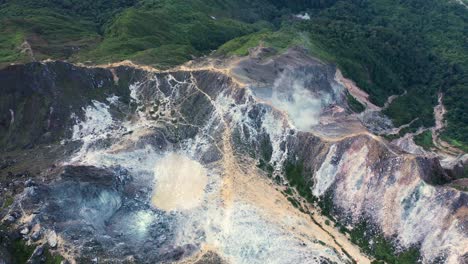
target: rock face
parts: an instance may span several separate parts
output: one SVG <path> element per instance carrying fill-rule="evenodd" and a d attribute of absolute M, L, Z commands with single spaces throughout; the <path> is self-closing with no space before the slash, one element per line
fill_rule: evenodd
<path fill-rule="evenodd" d="M 120 86 L 114 83 L 112 73 L 104 69 L 95 69 L 79 68 L 73 65 L 61 62 L 52 62 L 47 64 L 39 63 L 32 63 L 24 65 L 14 65 L 0 71 L 0 79 L 2 83 L 0 90 L 2 97 L 0 103 L 0 146 L 5 149 L 28 147 L 41 143 L 49 143 L 67 136 L 68 129 L 73 123 L 70 117 L 70 113 L 78 113 L 83 105 L 87 105 L 93 100 L 105 100 L 104 94 L 114 94 L 128 95 L 128 85 Z"/>
<path fill-rule="evenodd" d="M 183 260 L 198 263 L 330 263 L 370 262 L 368 258 L 331 227 L 319 226 L 321 216 L 315 213 L 311 222 L 309 214 L 314 206 L 352 236 L 351 240 L 363 247 L 363 252 L 374 255 L 385 243 L 396 257 L 414 249 L 413 259 L 428 263 L 437 260 L 443 263 L 465 263 L 467 254 L 468 194 L 449 187 L 436 185 L 447 176 L 437 160 L 406 153 L 369 132 L 347 105 L 345 89 L 336 76 L 336 68 L 309 57 L 299 50 L 291 50 L 285 54 L 265 59 L 258 54 L 229 66 L 230 71 L 217 67 L 155 72 L 123 66 L 108 68 L 84 68 L 58 62 L 9 67 L 0 74 L 8 100 L 0 103 L 2 145 L 9 148 L 34 144 L 61 144 L 72 148 L 70 156 L 62 157 L 53 171 L 43 173 L 48 180 L 24 188 L 2 215 L 22 209 L 23 214 L 10 229 L 40 224 L 50 247 L 79 262 L 90 262 L 97 257 L 101 260 L 151 263 Z M 175 156 L 198 163 L 204 179 L 195 202 L 190 200 L 185 207 L 179 199 L 192 199 L 167 180 L 170 169 L 162 171 L 159 163 Z M 161 206 L 172 190 L 178 206 Z M 185 175 L 177 180 L 192 181 L 185 170 L 172 161 L 173 171 L 183 171 Z M 152 199 L 159 190 L 164 190 L 164 199 L 152 204 Z M 31 124 L 34 109 L 42 109 Z M 50 245 L 49 237 L 55 233 L 55 246 Z M 11 124 L 10 109 L 15 112 L 15 121 Z"/>

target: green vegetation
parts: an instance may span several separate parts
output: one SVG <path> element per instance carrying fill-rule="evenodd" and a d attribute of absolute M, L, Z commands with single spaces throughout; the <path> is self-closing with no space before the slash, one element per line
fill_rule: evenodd
<path fill-rule="evenodd" d="M 291 197 L 287 197 L 287 200 L 296 208 L 300 208 L 300 204 L 293 198 Z"/>
<path fill-rule="evenodd" d="M 260 45 L 275 48 L 279 53 L 290 46 L 304 46 L 313 55 L 338 65 L 346 77 L 353 79 L 359 87 L 369 93 L 371 101 L 382 106 L 390 95 L 407 93 L 397 98 L 385 112 L 399 126 L 415 120 L 408 131 L 415 131 L 420 127 L 430 127 L 434 125 L 433 108 L 437 101 L 437 93 L 442 92 L 447 110 L 446 119 L 448 124 L 442 135 L 443 139 L 464 150 L 468 149 L 468 70 L 468 52 L 467 37 L 468 11 L 455 1 L 421 0 L 394 1 L 390 0 L 307 0 L 280 1 L 266 0 L 195 0 L 191 1 L 175 0 L 120 0 L 116 1 L 100 0 L 10 0 L 0 2 L 0 66 L 13 62 L 25 62 L 34 59 L 56 58 L 82 62 L 105 63 L 129 59 L 139 63 L 165 68 L 185 62 L 193 57 L 208 54 L 215 50 L 218 55 L 247 55 L 250 48 Z M 308 12 L 311 20 L 303 20 L 293 17 L 299 12 Z M 349 101 L 352 109 L 359 112 L 363 107 L 350 97 Z"/>
<path fill-rule="evenodd" d="M 291 185 L 291 186 L 298 187 L 304 190 L 307 185 L 307 184 L 304 178 L 303 172 L 303 168 L 302 164 L 294 164 L 291 162 L 286 162 L 285 167 L 285 173 L 286 177 Z"/>
<path fill-rule="evenodd" d="M 246 4 L 242 0 L 236 1 L 201 1 L 165 0 L 161 1 L 143 0 L 126 0 L 112 1 L 104 0 L 86 1 L 70 0 L 65 1 L 27 0 L 23 1 L 11 0 L 0 4 L 0 22 L 3 26 L 0 30 L 0 63 L 23 62 L 35 59 L 55 58 L 76 61 L 91 61 L 95 63 L 113 62 L 125 59 L 131 59 L 137 62 L 163 67 L 169 67 L 187 61 L 193 56 L 199 56 L 210 52 L 229 40 L 258 30 L 265 26 L 256 23 L 261 17 L 255 11 L 262 5 Z M 32 47 L 33 57 L 25 51 L 25 41 Z M 266 16 L 272 12 L 266 12 Z"/>
<path fill-rule="evenodd" d="M 468 192 L 468 186 L 466 186 L 455 184 L 450 185 L 452 186 L 452 187 L 465 192 Z"/>
<path fill-rule="evenodd" d="M 14 262 L 14 263 L 23 264 L 27 263 L 28 259 L 30 258 L 34 251 L 36 247 L 35 245 L 27 245 L 25 241 L 18 239 L 14 241 L 13 241 L 11 245 L 11 252 Z M 46 247 L 43 254 L 45 258 L 45 264 L 59 264 L 65 259 L 60 255 L 58 255 L 52 254 Z"/>
<path fill-rule="evenodd" d="M 313 198 L 310 188 L 310 185 L 306 179 L 309 178 L 307 172 L 305 172 L 302 163 L 294 163 L 286 161 L 284 167 L 285 176 L 289 182 L 290 186 L 295 188 L 300 195 L 308 201 L 311 202 Z"/>
<path fill-rule="evenodd" d="M 285 174 L 291 185 L 295 187 L 302 197 L 306 198 L 310 202 L 316 201 L 323 215 L 327 216 L 330 220 L 325 221 L 325 225 L 331 225 L 331 220 L 335 222 L 335 226 L 343 233 L 348 233 L 352 242 L 359 246 L 366 254 L 375 257 L 374 264 L 392 263 L 397 264 L 409 264 L 416 263 L 420 258 L 420 250 L 416 247 L 411 247 L 401 252 L 397 250 L 389 238 L 384 237 L 382 233 L 378 231 L 366 221 L 359 222 L 351 231 L 332 217 L 333 205 L 333 193 L 329 190 L 319 199 L 313 198 L 305 179 L 306 177 L 303 173 L 304 169 L 301 163 L 295 164 L 287 161 L 284 169 Z M 286 197 L 296 208 L 300 206 L 294 198 Z"/>
<path fill-rule="evenodd" d="M 36 246 L 30 245 L 26 245 L 26 243 L 22 240 L 17 240 L 12 243 L 12 249 L 11 253 L 16 263 L 22 264 L 27 262 L 27 261 L 30 257 L 34 251 L 35 247 Z"/>
<path fill-rule="evenodd" d="M 266 172 L 268 177 L 272 177 L 273 175 L 274 167 L 263 159 L 259 159 L 259 164 L 258 162 L 257 167 Z"/>
<path fill-rule="evenodd" d="M 462 149 L 467 149 L 468 141 L 468 105 L 464 102 L 468 101 L 468 47 L 466 43 L 466 26 L 468 22 L 468 11 L 457 4 L 446 1 L 429 1 L 413 0 L 397 2 L 388 0 L 355 1 L 339 1 L 324 8 L 308 9 L 311 19 L 306 21 L 292 20 L 283 23 L 278 31 L 266 31 L 235 39 L 222 46 L 218 51 L 226 54 L 245 55 L 249 48 L 261 44 L 268 47 L 273 47 L 280 51 L 289 46 L 299 45 L 307 48 L 314 55 L 324 60 L 337 63 L 345 75 L 355 81 L 359 87 L 369 93 L 371 101 L 382 106 L 390 95 L 408 93 L 397 98 L 385 112 L 394 122 L 397 127 L 415 120 L 407 131 L 415 132 L 419 127 L 430 127 L 434 125 L 433 108 L 437 102 L 437 92 L 445 93 L 444 102 L 448 110 L 446 117 L 448 125 L 443 134 L 447 141 Z M 356 112 L 362 109 L 350 98 L 350 104 Z"/>
<path fill-rule="evenodd" d="M 333 194 L 330 190 L 326 192 L 325 193 L 320 199 L 317 204 L 318 204 L 321 210 L 322 214 L 328 217 L 333 220 L 334 220 L 334 218 L 332 214 L 333 210 Z"/>
<path fill-rule="evenodd" d="M 217 50 L 217 54 L 222 54 L 243 56 L 248 55 L 250 49 L 261 45 L 265 47 L 272 47 L 276 49 L 280 52 L 291 46 L 304 44 L 300 42 L 300 41 L 296 32 L 286 30 L 272 31 L 267 29 L 248 35 L 236 38 L 228 42 L 223 45 Z"/>
<path fill-rule="evenodd" d="M 422 133 L 415 136 L 414 137 L 414 142 L 418 145 L 422 146 L 424 149 L 429 150 L 434 147 L 432 135 L 432 131 L 428 130 L 426 130 L 426 131 Z"/>
<path fill-rule="evenodd" d="M 46 251 L 45 254 L 46 259 L 45 264 L 61 264 L 64 259 L 61 255 L 55 255 L 51 253 L 49 252 L 51 251 Z"/>
<path fill-rule="evenodd" d="M 2 210 L 8 207 L 13 204 L 14 200 L 15 199 L 11 196 L 7 196 L 3 202 L 3 204 L 1 208 L 0 206 L 0 210 Z"/>
<path fill-rule="evenodd" d="M 331 7 L 316 14 L 300 28 L 306 30 L 311 29 L 313 38 L 324 44 L 328 53 L 333 54 L 336 62 L 340 65 L 345 75 L 354 80 L 359 86 L 369 93 L 372 101 L 381 106 L 390 94 L 400 94 L 407 89 L 407 94 L 396 99 L 386 112 L 397 126 L 408 123 L 418 118 L 412 125 L 413 131 L 421 126 L 429 127 L 434 125 L 433 110 L 439 91 L 446 94 L 445 103 L 450 114 L 447 115 L 448 126 L 445 132 L 447 136 L 468 144 L 467 123 L 467 107 L 465 103 L 467 94 L 466 89 L 468 62 L 467 57 L 468 49 L 466 45 L 465 30 L 468 19 L 468 11 L 457 4 L 446 1 L 423 1 L 415 0 L 398 2 L 386 0 L 376 1 L 340 1 Z"/>
<path fill-rule="evenodd" d="M 358 101 L 349 93 L 347 93 L 347 99 L 349 106 L 353 112 L 359 113 L 365 110 L 365 106 Z"/>
<path fill-rule="evenodd" d="M 232 38 L 255 31 L 255 25 L 222 17 L 214 19 L 206 14 L 191 8 L 189 2 L 176 7 L 170 6 L 152 9 L 148 8 L 131 8 L 120 14 L 106 30 L 106 38 L 93 50 L 82 55 L 84 59 L 98 58 L 102 62 L 130 59 L 148 63 L 157 62 L 156 66 L 170 66 L 187 61 L 193 56 L 199 56 L 216 48 Z"/>
<path fill-rule="evenodd" d="M 362 221 L 351 230 L 347 230 L 350 236 L 352 242 L 361 247 L 365 253 L 373 256 L 377 259 L 373 263 L 378 264 L 388 263 L 403 264 L 408 264 L 417 263 L 420 258 L 420 253 L 418 249 L 413 247 L 400 252 L 398 252 L 389 239 L 385 238 L 380 232 L 373 233 L 369 231 L 373 229 L 366 221 Z"/>
<path fill-rule="evenodd" d="M 285 194 L 289 196 L 293 195 L 293 192 L 291 188 L 287 187 L 287 188 L 284 192 Z"/>
<path fill-rule="evenodd" d="M 49 57 L 58 58 L 66 58 L 73 48 L 80 49 L 97 41 L 99 36 L 92 31 L 93 25 L 87 22 L 77 23 L 71 18 L 48 10 L 40 9 L 34 10 L 11 4 L 0 9 L 0 22 L 2 26 L 0 29 L 0 63 L 17 62 L 23 62 L 31 60 L 30 55 L 37 59 L 44 59 Z M 28 45 L 32 45 L 33 54 L 28 54 Z"/>
<path fill-rule="evenodd" d="M 464 142 L 452 138 L 447 134 L 449 133 L 444 133 L 441 138 L 453 146 L 454 146 L 466 152 L 468 152 L 468 144 L 467 144 Z M 465 128 L 460 128 L 460 130 L 463 130 Z"/>

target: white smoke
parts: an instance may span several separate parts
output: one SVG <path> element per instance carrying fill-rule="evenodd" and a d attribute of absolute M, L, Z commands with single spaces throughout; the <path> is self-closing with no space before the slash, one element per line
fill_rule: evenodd
<path fill-rule="evenodd" d="M 271 101 L 274 106 L 287 113 L 295 127 L 301 130 L 308 130 L 313 126 L 318 124 L 322 106 L 322 100 L 314 96 L 305 86 L 305 80 L 294 75 L 283 73 L 275 82 L 272 91 L 272 97 Z"/>

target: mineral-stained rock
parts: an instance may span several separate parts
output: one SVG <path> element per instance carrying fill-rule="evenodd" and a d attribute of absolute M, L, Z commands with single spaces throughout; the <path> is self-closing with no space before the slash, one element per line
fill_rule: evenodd
<path fill-rule="evenodd" d="M 34 241 L 38 241 L 41 237 L 41 233 L 40 231 L 36 231 L 38 232 L 33 232 L 35 233 L 31 234 L 31 239 Z"/>
<path fill-rule="evenodd" d="M 25 235 L 27 235 L 29 232 L 30 231 L 28 227 L 24 227 L 20 230 L 20 234 Z"/>
<path fill-rule="evenodd" d="M 12 223 L 17 219 L 12 215 L 8 215 L 6 219 L 8 222 Z"/>
<path fill-rule="evenodd" d="M 14 221 L 31 226 L 40 225 L 43 236 L 50 247 L 65 251 L 79 263 L 116 262 L 127 259 L 143 263 L 173 262 L 200 256 L 199 263 L 251 262 L 276 263 L 348 263 L 355 259 L 369 260 L 352 246 L 345 245 L 351 254 L 345 254 L 337 234 L 333 239 L 309 218 L 305 204 L 313 202 L 342 229 L 348 227 L 368 241 L 386 241 L 400 251 L 416 248 L 424 264 L 441 257 L 447 263 L 463 263 L 466 254 L 467 194 L 446 185 L 449 178 L 437 159 L 408 153 L 370 132 L 347 105 L 345 89 L 336 78 L 336 68 L 312 58 L 297 49 L 276 57 L 243 59 L 227 71 L 208 68 L 156 72 L 124 66 L 109 69 L 79 67 L 61 62 L 34 63 L 8 67 L 0 72 L 0 92 L 6 96 L 0 108 L 15 110 L 15 128 L 0 127 L 0 148 L 14 150 L 23 147 L 61 142 L 63 156 L 46 162 L 57 165 L 40 172 L 43 180 L 26 181 L 8 212 L 21 212 Z M 161 179 L 159 162 L 173 154 L 198 162 L 204 168 L 206 179 L 193 206 L 161 207 L 179 190 Z M 162 188 L 167 194 L 155 204 L 150 199 Z M 32 230 L 31 239 L 40 241 L 39 231 Z M 376 126 L 387 130 L 388 123 L 381 120 Z M 25 123 L 32 117 L 49 122 Z M 171 162 L 170 166 L 184 166 L 188 163 Z M 11 114 L 0 112 L 0 119 Z M 114 74 L 119 77 L 118 85 L 114 81 Z M 189 174 L 181 180 L 190 181 Z"/>
<path fill-rule="evenodd" d="M 58 242 L 58 240 L 57 235 L 55 231 L 50 231 L 47 235 L 47 241 L 48 245 L 52 248 L 55 248 L 57 246 Z"/>
<path fill-rule="evenodd" d="M 33 253 L 33 256 L 36 257 L 42 256 L 42 255 L 44 251 L 44 246 L 41 245 L 41 246 L 36 247 Z"/>
<path fill-rule="evenodd" d="M 30 187 L 35 185 L 34 181 L 31 179 L 27 179 L 29 180 L 26 180 L 24 184 L 26 188 L 27 187 Z"/>

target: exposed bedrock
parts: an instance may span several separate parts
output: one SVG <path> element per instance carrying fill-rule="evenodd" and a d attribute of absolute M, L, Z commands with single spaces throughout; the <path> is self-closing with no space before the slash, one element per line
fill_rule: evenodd
<path fill-rule="evenodd" d="M 11 149 L 44 144 L 70 146 L 71 154 L 56 159 L 57 167 L 38 176 L 48 180 L 27 185 L 1 215 L 13 230 L 41 230 L 43 239 L 57 233 L 57 249 L 67 257 L 89 261 L 96 257 L 107 261 L 154 262 L 177 261 L 188 258 L 195 261 L 249 263 L 261 262 L 292 263 L 351 262 L 350 257 L 332 242 L 297 231 L 305 220 L 293 218 L 285 220 L 266 217 L 287 210 L 277 207 L 259 210 L 260 204 L 268 202 L 269 197 L 248 200 L 249 185 L 236 185 L 241 177 L 267 177 L 281 188 L 288 185 L 349 233 L 352 240 L 362 246 L 365 253 L 374 254 L 381 243 L 388 243 L 394 255 L 414 249 L 416 258 L 425 263 L 465 263 L 467 256 L 468 193 L 441 185 L 449 179 L 437 159 L 407 153 L 369 132 L 347 105 L 345 88 L 336 77 L 336 68 L 309 57 L 296 49 L 278 57 L 248 59 L 234 65 L 231 77 L 215 69 L 154 72 L 122 66 L 111 68 L 85 68 L 58 62 L 12 66 L 0 72 L 1 91 L 8 96 L 0 104 L 0 146 Z M 168 170 L 158 162 L 163 162 L 181 172 L 192 170 L 198 172 L 196 197 L 181 187 L 174 193 L 179 199 L 172 200 Z M 24 238 L 33 243 L 44 243 L 28 234 Z M 253 186 L 264 186 L 249 178 Z M 267 191 L 258 189 L 255 198 Z M 194 199 L 182 205 L 181 199 Z M 177 181 L 188 181 L 183 174 Z M 263 172 L 254 171 L 256 164 Z M 239 86 L 239 79 L 247 86 Z"/>
<path fill-rule="evenodd" d="M 420 247 L 424 262 L 430 262 L 438 258 L 447 263 L 463 263 L 463 256 L 466 255 L 467 227 L 467 210 L 468 194 L 449 187 L 433 186 L 431 182 L 440 182 L 445 176 L 437 160 L 405 154 L 395 154 L 381 142 L 366 135 L 362 135 L 335 142 L 320 143 L 316 138 L 308 139 L 292 138 L 288 143 L 289 159 L 303 168 L 306 182 L 311 186 L 312 195 L 319 198 L 327 213 L 345 226 L 352 227 L 365 221 L 368 228 L 366 239 L 375 241 L 373 235 L 381 232 L 388 238 L 392 238 L 397 248 L 401 250 L 413 247 Z M 303 142 L 310 142 L 316 146 L 311 147 Z"/>
<path fill-rule="evenodd" d="M 385 140 L 361 129 L 342 133 L 337 138 L 335 131 L 339 129 L 340 124 L 333 124 L 330 130 L 316 132 L 315 127 L 323 124 L 311 125 L 310 132 L 302 132 L 297 130 L 294 117 L 289 116 L 295 113 L 286 109 L 277 109 L 278 104 L 255 104 L 237 105 L 245 114 L 241 117 L 233 115 L 238 122 L 236 129 L 235 140 L 246 141 L 245 147 L 253 147 L 260 163 L 266 162 L 276 169 L 275 176 L 280 169 L 285 182 L 293 183 L 302 195 L 318 202 L 325 213 L 336 219 L 339 224 L 352 229 L 365 222 L 368 230 L 363 235 L 367 241 L 368 252 L 375 252 L 380 234 L 389 240 L 396 254 L 412 248 L 420 249 L 420 260 L 426 263 L 438 262 L 447 263 L 463 263 L 467 262 L 468 225 L 468 194 L 441 184 L 448 182 L 450 178 L 441 166 L 438 159 L 409 154 L 388 144 Z M 322 121 L 327 114 L 324 109 L 333 107 L 342 103 L 337 99 L 333 99 L 319 109 L 319 117 Z M 303 181 L 288 177 L 288 170 L 296 174 L 299 170 Z M 340 115 L 335 115 L 335 122 L 344 122 Z M 314 69 L 320 69 L 314 62 Z M 306 192 L 301 185 L 307 185 Z M 321 85 L 315 84 L 313 90 Z"/>

